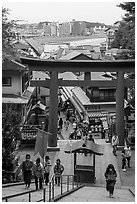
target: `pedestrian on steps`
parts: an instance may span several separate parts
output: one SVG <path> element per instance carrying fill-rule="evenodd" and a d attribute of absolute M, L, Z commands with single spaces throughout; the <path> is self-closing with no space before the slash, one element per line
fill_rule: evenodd
<path fill-rule="evenodd" d="M 46 156 L 45 159 L 44 170 L 44 174 L 45 184 L 48 185 L 49 181 L 49 176 L 51 168 L 51 161 L 49 156 Z"/>
<path fill-rule="evenodd" d="M 64 170 L 64 166 L 61 164 L 61 160 L 59 158 L 58 160 L 57 158 L 56 163 L 54 167 L 55 181 L 55 185 L 56 183 L 59 187 L 60 185 L 60 180 L 61 174 L 62 174 Z"/>
<path fill-rule="evenodd" d="M 122 157 L 122 169 L 125 173 L 126 169 L 126 164 L 127 162 L 125 149 L 123 149 L 121 153 Z"/>
<path fill-rule="evenodd" d="M 40 158 L 37 158 L 35 163 L 34 164 L 33 171 L 35 178 L 35 182 L 36 190 L 38 190 L 38 182 L 39 184 L 39 189 L 42 189 L 43 188 L 44 174 L 44 168 L 41 162 L 40 163 Z"/>
<path fill-rule="evenodd" d="M 115 169 L 113 165 L 111 164 L 109 164 L 105 172 L 106 184 L 106 190 L 109 191 L 109 197 L 113 198 L 114 188 L 116 182 L 117 174 Z"/>
<path fill-rule="evenodd" d="M 62 131 L 63 120 L 61 117 L 59 120 L 59 127 Z"/>
<path fill-rule="evenodd" d="M 128 168 L 131 168 L 130 162 L 132 153 L 131 152 L 131 148 L 128 144 L 127 146 L 124 147 L 126 148 L 124 148 L 127 161 L 127 164 Z"/>
<path fill-rule="evenodd" d="M 117 156 L 116 151 L 117 151 L 117 147 L 119 143 L 119 139 L 117 135 L 113 135 L 111 143 L 112 143 L 113 150 L 113 154 L 116 156 Z"/>
<path fill-rule="evenodd" d="M 26 154 L 26 160 L 22 162 L 19 168 L 23 171 L 22 172 L 23 178 L 27 189 L 28 188 L 29 189 L 30 188 L 31 178 L 32 180 L 32 175 L 33 161 L 30 160 L 31 157 L 30 154 Z"/>

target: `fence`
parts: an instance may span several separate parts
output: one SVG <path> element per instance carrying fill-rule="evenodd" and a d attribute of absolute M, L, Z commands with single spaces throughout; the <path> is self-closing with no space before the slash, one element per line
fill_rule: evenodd
<path fill-rule="evenodd" d="M 78 181 L 78 176 L 72 175 L 65 175 L 57 176 L 53 175 L 51 178 L 51 179 L 48 186 L 42 189 L 42 191 L 33 190 L 16 194 L 2 197 L 2 201 L 9 202 L 15 202 L 18 200 L 21 202 L 21 199 L 18 197 L 22 196 L 23 201 L 22 202 L 28 202 L 26 201 L 33 202 L 42 202 L 40 201 L 47 202 L 52 202 L 61 197 L 78 189 L 82 186 Z M 56 184 L 56 179 L 59 180 L 60 180 L 60 182 Z M 28 197 L 26 196 L 27 194 L 28 196 Z M 24 199 L 23 197 L 24 195 Z M 38 199 L 39 197 L 39 201 Z"/>

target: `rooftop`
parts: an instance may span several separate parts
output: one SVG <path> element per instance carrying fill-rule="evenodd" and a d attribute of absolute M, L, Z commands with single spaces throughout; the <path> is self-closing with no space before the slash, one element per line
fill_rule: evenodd
<path fill-rule="evenodd" d="M 6 103 L 9 104 L 7 103 L 12 104 L 27 104 L 28 103 L 28 99 L 27 99 L 24 97 L 19 96 L 14 94 L 2 94 L 2 103 Z"/>
<path fill-rule="evenodd" d="M 5 58 L 2 64 L 2 70 L 7 70 L 5 71 L 9 70 L 16 71 L 14 70 L 19 71 L 27 71 L 28 69 L 26 66 L 14 60 L 10 59 L 10 60 Z"/>
<path fill-rule="evenodd" d="M 77 51 L 75 50 L 69 53 L 70 54 L 65 55 L 60 58 L 62 60 L 72 60 L 79 56 L 86 56 L 88 60 L 89 58 L 89 60 L 92 58 L 88 57 L 87 52 L 85 55 L 82 50 L 82 53 L 81 51 Z M 89 52 L 88 53 L 89 55 Z"/>

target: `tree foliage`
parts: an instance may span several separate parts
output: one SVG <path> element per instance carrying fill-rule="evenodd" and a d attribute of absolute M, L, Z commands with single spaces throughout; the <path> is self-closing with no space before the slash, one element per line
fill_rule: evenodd
<path fill-rule="evenodd" d="M 14 31 L 13 32 L 13 27 L 16 26 L 16 22 L 14 20 L 10 20 L 8 17 L 9 13 L 9 9 L 5 8 L 2 8 L 2 56 L 4 60 L 5 56 L 7 58 L 12 59 L 17 57 L 17 53 L 14 50 L 12 44 L 16 37 L 16 35 Z"/>
<path fill-rule="evenodd" d="M 7 106 L 6 104 L 6 110 L 4 107 L 4 111 L 2 114 L 2 161 L 3 167 L 2 165 L 3 170 L 9 171 L 12 170 L 12 161 L 14 158 L 14 152 L 16 148 L 16 144 L 19 139 L 20 141 L 21 135 L 20 131 L 21 117 L 21 112 L 14 109 L 13 111 L 12 106 L 13 105 Z"/>
<path fill-rule="evenodd" d="M 123 18 L 123 20 L 120 25 L 118 31 L 116 32 L 114 41 L 112 43 L 112 47 L 124 49 L 128 49 L 134 51 L 135 49 L 135 2 L 124 2 L 126 3 L 122 3 L 118 6 L 120 7 L 127 12 Z"/>
<path fill-rule="evenodd" d="M 15 104 L 12 106 L 14 106 L 14 110 L 13 111 L 13 107 L 9 107 L 9 105 L 4 104 L 2 104 L 2 108 L 4 108 L 4 105 L 6 106 L 6 107 L 2 113 L 2 169 L 8 171 L 12 171 L 13 164 L 12 163 L 12 162 L 14 158 L 14 152 L 16 148 L 16 143 L 18 139 L 19 141 L 21 134 L 20 136 L 20 131 L 21 115 L 20 111 L 15 110 Z M 12 30 L 12 28 L 16 25 L 15 21 L 11 20 L 8 19 L 9 11 L 8 9 L 4 8 L 2 8 L 2 60 L 13 60 L 11 59 L 18 60 L 19 62 L 17 55 L 17 53 L 15 52 L 13 47 L 12 44 L 15 39 L 16 35 L 15 34 Z"/>
<path fill-rule="evenodd" d="M 13 26 L 14 28 L 15 23 L 16 22 L 8 19 L 9 11 L 8 9 L 4 8 L 2 8 L 2 47 L 5 48 L 10 47 L 11 49 L 12 45 L 13 38 L 14 40 L 15 38 L 15 34 L 12 30 Z"/>

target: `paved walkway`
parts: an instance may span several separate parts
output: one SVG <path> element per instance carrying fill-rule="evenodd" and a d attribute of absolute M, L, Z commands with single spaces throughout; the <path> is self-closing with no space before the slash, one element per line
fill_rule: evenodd
<path fill-rule="evenodd" d="M 135 201 L 133 196 L 131 194 L 128 189 L 115 189 L 114 194 L 114 198 L 109 198 L 108 195 L 107 190 L 106 192 L 105 188 L 99 187 L 84 187 L 82 188 L 70 195 L 63 198 L 58 201 L 61 202 L 133 202 Z"/>
<path fill-rule="evenodd" d="M 96 156 L 95 175 L 96 173 L 96 184 L 91 187 L 85 187 L 61 200 L 63 202 L 67 202 L 65 201 L 72 202 L 70 201 L 79 202 L 77 201 L 84 202 L 89 201 L 104 202 L 104 201 L 108 202 L 112 201 L 113 202 L 119 201 L 120 202 L 131 202 L 135 201 L 135 198 L 129 190 L 130 186 L 124 189 L 121 183 L 116 157 L 113 155 L 112 151 L 112 147 L 110 143 L 105 143 L 105 139 L 95 139 L 96 143 L 104 146 L 104 152 L 103 156 Z M 68 142 L 68 138 L 70 133 L 72 130 L 72 126 L 70 123 L 69 129 L 66 131 L 64 127 L 62 131 L 62 132 L 64 140 L 58 140 L 58 145 L 60 149 L 60 151 L 54 152 L 48 152 L 47 155 L 49 155 L 51 159 L 52 167 L 50 175 L 50 178 L 53 174 L 53 168 L 57 158 L 60 158 L 63 165 L 64 165 L 65 169 L 63 174 L 66 175 L 70 175 L 74 174 L 74 168 L 73 164 L 74 160 L 74 155 L 65 153 L 65 148 Z M 111 199 L 108 197 L 108 193 L 105 188 L 105 180 L 104 173 L 109 163 L 113 164 L 117 172 L 117 180 L 115 188 L 115 198 Z M 20 164 L 25 158 L 25 156 L 28 152 L 31 156 L 31 158 L 34 162 L 38 156 L 39 158 L 39 154 L 38 154 L 34 156 L 34 146 L 25 146 L 25 147 L 21 149 L 18 153 L 20 157 Z M 91 160 L 91 156 L 90 155 L 84 156 L 84 154 L 80 154 L 78 158 L 78 162 L 90 164 Z M 22 187 L 17 189 L 11 188 L 13 189 L 9 188 L 7 192 L 7 194 L 3 187 L 2 192 L 2 196 L 9 195 L 19 192 L 23 191 Z M 31 187 L 31 191 L 35 189 L 34 183 Z M 39 190 L 39 192 L 39 198 L 41 195 Z M 72 141 L 70 142 L 74 142 L 76 141 Z M 35 196 L 38 196 L 38 192 L 37 195 Z"/>
<path fill-rule="evenodd" d="M 115 197 L 111 201 L 122 201 L 120 202 L 127 201 L 134 201 L 134 197 L 129 190 L 129 188 L 125 189 L 122 188 L 119 174 L 118 169 L 116 158 L 112 153 L 112 148 L 110 144 L 105 142 L 103 139 L 95 139 L 95 142 L 99 144 L 104 146 L 104 155 L 102 156 L 96 156 L 96 165 L 95 169 L 96 173 L 96 182 L 95 187 L 85 187 L 78 191 L 70 195 L 68 196 L 70 197 L 63 198 L 62 202 L 65 202 L 65 199 L 78 201 L 90 201 L 95 199 L 95 201 L 104 201 L 109 202 L 111 198 L 108 198 L 107 192 L 105 189 L 105 183 L 104 172 L 108 164 L 111 163 L 115 166 L 118 175 L 115 190 Z M 58 144 L 60 148 L 60 151 L 47 153 L 51 158 L 52 165 L 51 176 L 53 173 L 53 167 L 57 158 L 60 158 L 65 168 L 64 173 L 65 175 L 72 174 L 73 174 L 73 154 L 68 154 L 64 152 L 66 146 L 68 141 L 66 140 L 60 140 L 59 139 Z M 39 155 L 34 156 L 34 147 L 31 147 L 27 146 L 20 152 L 19 152 L 21 160 L 24 160 L 26 153 L 30 153 L 32 157 L 33 162 Z M 9 195 L 19 192 L 22 192 L 24 188 L 24 185 L 23 187 L 9 188 L 6 193 L 4 187 L 2 191 L 2 196 Z M 78 159 L 79 159 L 80 162 L 91 162 L 91 158 L 89 154 L 86 158 L 83 153 Z M 42 196 L 41 192 L 33 194 L 35 199 L 35 195 L 39 194 L 38 198 Z M 35 189 L 34 183 L 33 185 L 32 183 L 31 190 Z M 85 196 L 81 198 L 81 194 L 85 194 Z M 98 191 L 98 195 L 96 197 L 95 195 Z M 23 201 L 27 199 L 22 197 Z M 84 190 L 84 193 L 80 193 L 83 192 Z"/>

